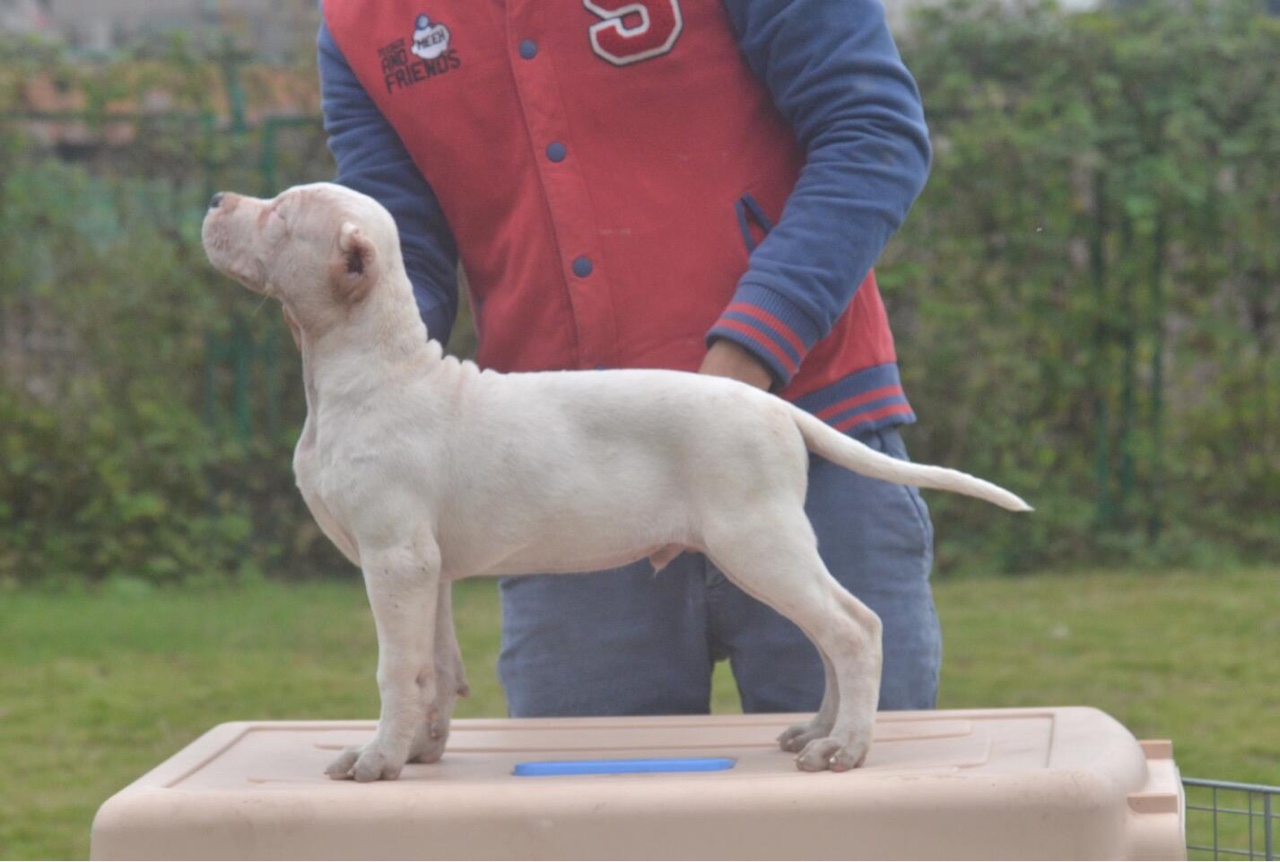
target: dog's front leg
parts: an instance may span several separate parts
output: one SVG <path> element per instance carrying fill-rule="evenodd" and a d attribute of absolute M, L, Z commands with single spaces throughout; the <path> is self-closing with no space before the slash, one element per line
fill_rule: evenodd
<path fill-rule="evenodd" d="M 366 588 L 375 621 L 379 650 L 377 679 L 381 703 L 380 719 L 374 739 L 364 747 L 347 750 L 325 770 L 331 778 L 364 782 L 396 779 L 410 756 L 415 736 L 424 716 L 439 703 L 433 652 L 438 602 L 440 598 L 440 557 L 434 542 L 422 542 L 414 547 L 362 554 Z"/>
<path fill-rule="evenodd" d="M 438 699 L 436 703 L 428 702 L 425 721 L 420 721 L 410 753 L 410 763 L 432 763 L 441 759 L 448 737 L 452 713 L 458 697 L 468 694 L 464 668 L 452 617 L 451 582 L 441 580 L 437 604 L 434 654 Z"/>

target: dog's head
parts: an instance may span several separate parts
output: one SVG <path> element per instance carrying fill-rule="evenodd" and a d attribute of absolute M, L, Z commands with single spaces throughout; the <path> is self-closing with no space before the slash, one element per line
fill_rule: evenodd
<path fill-rule="evenodd" d="M 379 285 L 404 279 L 387 279 L 388 273 L 401 268 L 396 227 L 391 215 L 373 199 L 342 186 L 322 183 L 292 187 L 269 201 L 222 191 L 213 197 L 202 227 L 202 242 L 212 264 L 253 291 L 281 300 L 292 325 L 317 335 L 333 326 L 352 309 L 366 303 Z"/>

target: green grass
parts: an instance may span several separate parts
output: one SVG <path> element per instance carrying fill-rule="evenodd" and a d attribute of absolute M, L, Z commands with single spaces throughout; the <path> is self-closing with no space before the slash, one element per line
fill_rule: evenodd
<path fill-rule="evenodd" d="M 85 858 L 92 815 L 107 797 L 218 722 L 249 719 L 345 719 L 377 716 L 373 624 L 358 582 L 288 586 L 268 584 L 222 591 L 154 590 L 131 584 L 82 593 L 0 592 L 0 750 L 8 776 L 0 795 L 0 858 Z M 1216 575 L 1099 573 L 1012 579 L 945 579 L 936 584 L 946 641 L 941 706 L 948 708 L 1088 704 L 1111 712 L 1142 738 L 1172 738 L 1183 774 L 1280 785 L 1280 572 L 1257 569 Z M 473 694 L 459 706 L 461 716 L 497 716 L 506 712 L 493 672 L 497 649 L 496 594 L 492 581 L 461 584 L 454 601 Z M 731 679 L 717 673 L 716 710 L 735 709 Z"/>
<path fill-rule="evenodd" d="M 937 596 L 946 642 L 940 707 L 944 708 L 1082 704 L 1096 706 L 1118 717 L 1140 738 L 1172 738 L 1183 775 L 1280 785 L 1280 571 L 1256 570 L 1215 574 L 1103 574 L 1004 580 L 969 580 L 939 584 Z"/>

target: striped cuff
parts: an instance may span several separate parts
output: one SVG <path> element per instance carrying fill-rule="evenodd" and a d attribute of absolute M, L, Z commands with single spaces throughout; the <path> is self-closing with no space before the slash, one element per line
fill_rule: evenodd
<path fill-rule="evenodd" d="M 730 340 L 750 351 L 766 365 L 775 380 L 775 389 L 785 386 L 796 373 L 804 357 L 823 334 L 805 313 L 784 298 L 769 290 L 751 285 L 743 285 L 706 337 L 708 345 L 718 339 Z"/>
<path fill-rule="evenodd" d="M 861 370 L 820 390 L 795 400 L 796 405 L 822 419 L 838 430 L 851 435 L 855 435 L 889 426 L 914 422 L 916 418 L 903 390 L 896 364 L 891 363 Z"/>

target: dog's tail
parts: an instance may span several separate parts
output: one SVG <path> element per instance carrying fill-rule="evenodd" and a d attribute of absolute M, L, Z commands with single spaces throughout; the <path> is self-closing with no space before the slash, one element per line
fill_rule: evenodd
<path fill-rule="evenodd" d="M 792 407 L 793 417 L 810 451 L 861 475 L 895 483 L 948 491 L 981 499 L 1011 511 L 1032 511 L 1032 507 L 1016 495 L 992 483 L 953 469 L 901 461 L 878 452 L 836 430 L 821 420 L 798 408 Z"/>

